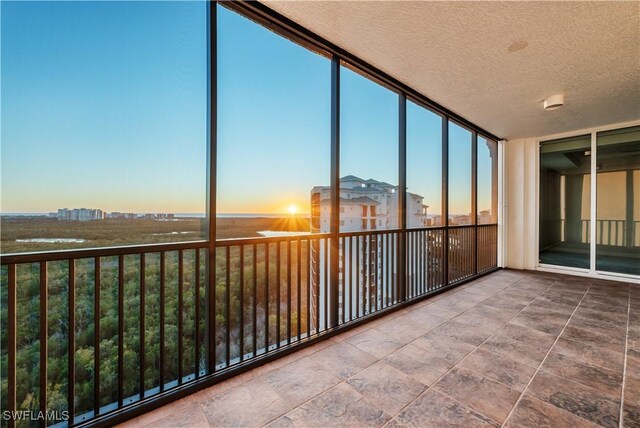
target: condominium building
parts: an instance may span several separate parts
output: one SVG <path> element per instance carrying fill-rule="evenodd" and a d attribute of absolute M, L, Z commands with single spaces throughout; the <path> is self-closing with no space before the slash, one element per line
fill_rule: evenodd
<path fill-rule="evenodd" d="M 65 221 L 82 221 L 101 220 L 105 218 L 105 213 L 100 209 L 86 209 L 88 208 L 72 209 L 64 208 L 59 210 L 55 213 L 50 213 L 50 216 Z"/>
<path fill-rule="evenodd" d="M 398 205 L 399 199 L 398 186 L 373 179 L 364 179 L 351 175 L 340 178 L 340 212 L 339 219 L 341 232 L 350 232 L 392 229 L 399 227 L 399 214 Z M 315 186 L 311 192 L 311 219 L 312 233 L 324 233 L 330 231 L 331 190 L 330 186 Z M 425 227 L 427 223 L 427 206 L 423 204 L 423 196 L 407 192 L 407 228 Z"/>
<path fill-rule="evenodd" d="M 339 223 L 339 232 L 371 232 L 371 233 L 339 241 L 340 256 L 339 261 L 340 317 L 344 317 L 346 312 L 365 313 L 380 303 L 386 305 L 391 296 L 382 296 L 384 285 L 395 281 L 397 268 L 393 259 L 387 266 L 387 272 L 383 272 L 383 260 L 390 254 L 396 254 L 397 241 L 374 233 L 378 230 L 386 230 L 399 228 L 399 191 L 397 186 L 373 179 L 365 179 L 352 175 L 340 178 Z M 312 295 L 312 324 L 317 318 L 319 326 L 324 325 L 324 298 L 316 299 L 328 291 L 322 288 L 326 274 L 322 268 L 329 258 L 325 248 L 318 243 L 312 243 L 311 273 L 312 283 L 311 289 Z M 315 186 L 311 192 L 311 225 L 312 233 L 326 233 L 330 232 L 331 190 L 330 186 Z M 427 207 L 423 202 L 423 196 L 406 192 L 407 228 L 419 228 L 428 226 Z M 356 272 L 351 271 L 347 280 L 347 267 L 360 266 Z M 359 286 L 354 288 L 352 284 L 356 282 Z"/>

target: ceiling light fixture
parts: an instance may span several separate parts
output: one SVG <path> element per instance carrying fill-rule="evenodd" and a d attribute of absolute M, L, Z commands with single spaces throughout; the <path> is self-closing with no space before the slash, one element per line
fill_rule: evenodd
<path fill-rule="evenodd" d="M 553 110 L 562 107 L 564 103 L 564 96 L 561 94 L 557 94 L 549 97 L 545 99 L 543 105 L 545 110 Z"/>

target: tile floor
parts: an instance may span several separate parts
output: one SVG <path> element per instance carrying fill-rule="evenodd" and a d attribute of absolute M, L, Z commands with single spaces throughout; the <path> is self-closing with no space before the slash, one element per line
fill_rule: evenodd
<path fill-rule="evenodd" d="M 275 361 L 129 421 L 123 426 L 148 427 L 268 426 L 273 427 L 399 427 L 490 426 L 527 427 L 640 427 L 640 285 L 540 273 L 505 270 L 490 275 L 411 306 Z"/>

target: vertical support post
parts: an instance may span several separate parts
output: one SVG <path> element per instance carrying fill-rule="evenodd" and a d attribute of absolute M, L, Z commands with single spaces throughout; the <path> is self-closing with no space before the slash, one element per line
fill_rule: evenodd
<path fill-rule="evenodd" d="M 400 232 L 399 237 L 399 245 L 397 254 L 398 258 L 397 264 L 398 268 L 397 294 L 399 302 L 406 300 L 406 272 L 407 268 L 406 257 L 406 230 L 407 226 L 406 215 L 406 196 L 407 192 L 406 175 L 406 95 L 402 92 L 399 96 L 399 134 L 398 139 L 399 161 L 398 211 L 399 225 Z"/>
<path fill-rule="evenodd" d="M 626 172 L 626 212 L 625 225 L 623 229 L 625 234 L 624 241 L 624 246 L 629 248 L 633 247 L 634 241 L 634 208 L 635 204 L 634 197 L 634 189 L 633 170 L 629 168 Z"/>
<path fill-rule="evenodd" d="M 590 184 L 591 188 L 590 197 L 590 218 L 591 220 L 589 224 L 590 230 L 590 273 L 595 273 L 596 269 L 596 256 L 597 234 L 596 230 L 597 222 L 597 161 L 597 132 L 591 132 L 591 169 Z"/>
<path fill-rule="evenodd" d="M 217 2 L 208 2 L 209 11 L 208 16 L 208 47 L 207 51 L 208 57 L 208 88 L 209 92 L 208 101 L 209 124 L 208 129 L 208 148 L 207 167 L 208 179 L 207 199 L 208 237 L 209 245 L 208 249 L 207 274 L 208 279 L 206 291 L 207 309 L 206 323 L 207 333 L 207 366 L 209 375 L 215 371 L 216 354 L 215 299 L 215 290 L 216 268 L 215 264 L 216 254 L 216 187 L 217 143 L 217 21 Z"/>
<path fill-rule="evenodd" d="M 472 191 L 471 218 L 474 225 L 473 229 L 474 233 L 473 243 L 474 247 L 473 252 L 474 255 L 473 260 L 473 271 L 474 275 L 478 273 L 477 265 L 478 266 L 477 260 L 478 256 L 478 221 L 477 210 L 477 179 L 478 169 L 477 167 L 478 163 L 477 161 L 478 157 L 477 152 L 478 144 L 478 136 L 476 131 L 472 131 Z"/>
<path fill-rule="evenodd" d="M 330 296 L 329 327 L 337 327 L 339 319 L 339 236 L 340 182 L 340 167 L 339 163 L 340 151 L 340 60 L 335 54 L 332 58 L 331 69 L 331 202 L 330 223 L 331 243 L 329 256 L 330 256 Z"/>
<path fill-rule="evenodd" d="M 449 138 L 448 127 L 449 122 L 448 117 L 443 117 L 442 124 L 442 206 L 443 236 L 442 247 L 443 245 L 443 285 L 447 285 L 449 282 L 448 263 L 449 255 L 449 239 L 448 235 L 449 231 L 448 218 L 449 207 L 448 206 L 449 199 L 448 194 L 448 184 L 449 178 L 448 167 L 449 162 L 448 139 Z"/>

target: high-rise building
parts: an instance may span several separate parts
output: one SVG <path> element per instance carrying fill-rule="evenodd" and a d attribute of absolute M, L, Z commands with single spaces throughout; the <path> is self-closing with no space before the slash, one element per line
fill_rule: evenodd
<path fill-rule="evenodd" d="M 364 179 L 351 175 L 340 178 L 339 225 L 340 232 L 358 232 L 395 229 L 399 227 L 399 187 L 373 179 Z M 375 235 L 356 237 L 357 243 L 351 239 L 340 241 L 340 254 L 339 267 L 341 272 L 350 265 L 363 267 L 355 274 L 359 289 L 358 301 L 365 309 L 377 303 L 384 279 L 381 270 L 382 245 L 389 245 L 392 254 L 396 254 L 396 242 L 385 242 L 382 237 Z M 320 325 L 324 325 L 324 298 L 316 299 L 318 295 L 328 292 L 321 287 L 325 282 L 326 272 L 322 269 L 329 260 L 325 248 L 318 240 L 311 243 L 311 289 L 312 295 L 311 320 L 314 325 L 316 318 Z M 315 186 L 311 192 L 311 233 L 330 233 L 331 201 L 331 186 Z M 408 228 L 427 227 L 427 207 L 423 202 L 424 198 L 420 195 L 406 192 L 406 219 Z M 356 298 L 348 293 L 340 293 L 340 318 L 344 315 L 342 311 L 350 307 L 351 300 Z M 339 288 L 345 287 L 344 275 L 340 275 Z M 319 307 L 315 306 L 319 300 Z"/>

